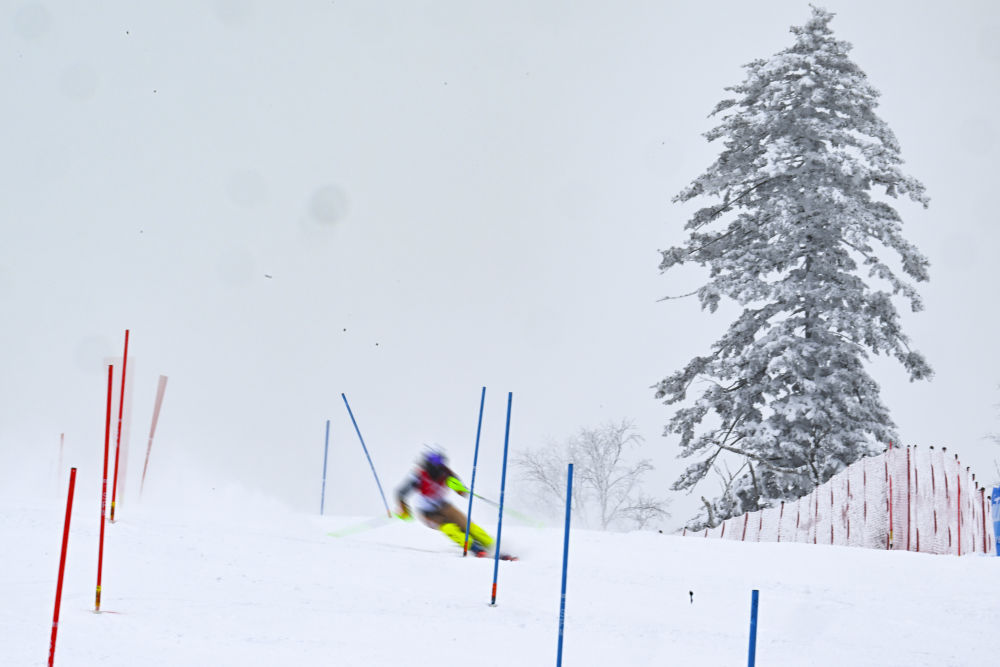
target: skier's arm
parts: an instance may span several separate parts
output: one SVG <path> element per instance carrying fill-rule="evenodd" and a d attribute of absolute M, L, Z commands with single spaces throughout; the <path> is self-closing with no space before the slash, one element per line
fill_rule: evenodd
<path fill-rule="evenodd" d="M 411 510 L 406 502 L 406 498 L 412 491 L 416 489 L 418 482 L 416 476 L 411 474 L 407 478 L 396 490 L 396 499 L 400 510 L 397 514 L 400 518 L 407 519 L 411 518 Z"/>
<path fill-rule="evenodd" d="M 447 478 L 446 482 L 448 487 L 455 491 L 462 496 L 466 496 L 470 490 L 462 483 L 453 470 L 447 467 Z"/>

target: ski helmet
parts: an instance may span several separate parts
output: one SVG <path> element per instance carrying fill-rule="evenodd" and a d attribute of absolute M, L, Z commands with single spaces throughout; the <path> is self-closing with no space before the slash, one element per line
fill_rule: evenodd
<path fill-rule="evenodd" d="M 443 474 L 447 466 L 447 458 L 443 451 L 435 447 L 430 447 L 424 452 L 421 467 L 429 473 L 433 477 L 437 477 Z"/>

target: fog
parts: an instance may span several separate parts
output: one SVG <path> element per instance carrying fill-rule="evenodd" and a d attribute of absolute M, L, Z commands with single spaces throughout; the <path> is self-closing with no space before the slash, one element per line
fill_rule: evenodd
<path fill-rule="evenodd" d="M 159 374 L 169 377 L 145 490 L 160 495 L 241 485 L 303 511 L 318 511 L 325 422 L 332 420 L 326 512 L 377 513 L 383 506 L 340 395 L 346 393 L 387 494 L 398 483 L 424 442 L 440 443 L 466 478 L 471 470 L 481 387 L 487 390 L 477 487 L 494 498 L 499 488 L 507 394 L 512 391 L 511 452 L 563 439 L 581 427 L 632 418 L 657 469 L 645 490 L 664 497 L 680 468 L 675 438 L 661 436 L 672 409 L 655 400 L 651 385 L 707 349 L 730 320 L 701 312 L 693 300 L 660 302 L 699 284 L 697 270 L 658 274 L 659 250 L 680 242 L 691 208 L 670 202 L 718 153 L 701 135 L 713 125 L 707 114 L 743 76 L 741 65 L 785 48 L 811 11 L 806 3 L 675 3 L 262 2 L 222 0 L 137 6 L 133 3 L 6 2 L 0 11 L 3 89 L 0 239 L 0 482 L 13 483 L 28 455 L 56 463 L 60 433 L 66 433 L 65 460 L 96 482 L 103 448 L 107 359 L 121 355 L 125 329 L 130 329 L 131 413 L 129 491 L 135 498 Z M 932 382 L 910 383 L 898 363 L 877 359 L 872 370 L 905 444 L 946 445 L 984 478 L 991 478 L 1000 448 L 984 437 L 1000 428 L 996 246 L 993 175 L 997 155 L 1000 6 L 986 2 L 838 2 L 824 4 L 838 15 L 831 26 L 882 95 L 881 113 L 901 142 L 906 171 L 927 185 L 931 208 L 899 202 L 905 234 L 931 261 L 931 281 L 918 287 L 927 309 L 902 315 L 905 331 L 937 372 Z M 677 496 L 672 522 L 688 518 L 695 498 Z"/>

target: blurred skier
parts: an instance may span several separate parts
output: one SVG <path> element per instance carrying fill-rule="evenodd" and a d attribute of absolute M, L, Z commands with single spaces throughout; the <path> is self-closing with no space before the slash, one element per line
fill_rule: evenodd
<path fill-rule="evenodd" d="M 414 491 L 418 494 L 416 506 L 422 520 L 428 525 L 441 531 L 459 546 L 463 546 L 466 532 L 466 515 L 447 501 L 447 493 L 450 488 L 463 497 L 467 497 L 469 491 L 448 466 L 445 454 L 439 450 L 432 448 L 423 453 L 416 468 L 397 489 L 396 498 L 399 506 L 398 517 L 407 520 L 412 518 L 411 510 L 405 499 Z M 473 522 L 469 528 L 469 541 L 468 550 L 478 557 L 487 556 L 494 541 L 492 537 Z"/>

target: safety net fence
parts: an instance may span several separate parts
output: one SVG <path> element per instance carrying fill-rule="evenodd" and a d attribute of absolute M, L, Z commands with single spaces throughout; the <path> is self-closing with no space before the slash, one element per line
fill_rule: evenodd
<path fill-rule="evenodd" d="M 716 527 L 694 532 L 685 530 L 683 534 L 743 541 L 809 543 L 911 551 L 936 554 L 992 553 L 996 540 L 992 518 L 990 494 L 976 482 L 975 476 L 944 448 L 912 447 L 891 448 L 880 454 L 859 460 L 809 494 L 796 500 L 728 519 Z"/>

